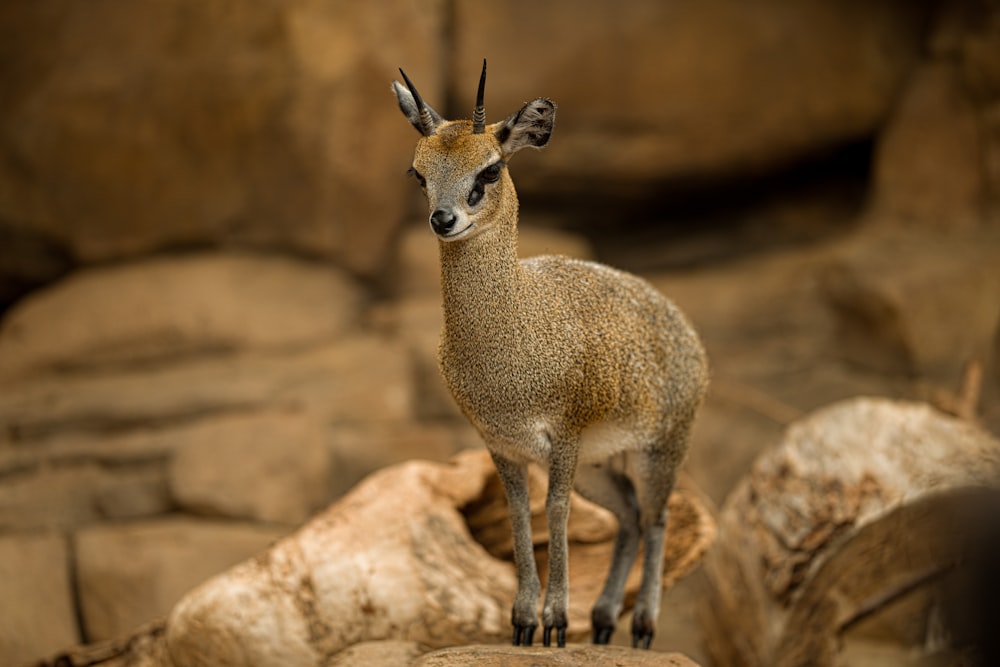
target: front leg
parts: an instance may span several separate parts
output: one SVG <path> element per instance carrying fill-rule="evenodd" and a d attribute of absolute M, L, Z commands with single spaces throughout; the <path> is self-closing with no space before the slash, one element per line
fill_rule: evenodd
<path fill-rule="evenodd" d="M 549 573 L 543 610 L 544 646 L 550 646 L 552 629 L 556 630 L 557 646 L 565 647 L 568 621 L 568 550 L 567 527 L 570 504 L 570 494 L 573 486 L 578 456 L 577 443 L 569 441 L 553 441 L 549 467 L 549 484 L 546 502 L 546 512 L 550 539 L 549 544 Z"/>
<path fill-rule="evenodd" d="M 516 463 L 492 451 L 491 454 L 507 497 L 513 535 L 514 559 L 518 582 L 518 587 L 512 611 L 513 637 L 513 645 L 531 646 L 537 625 L 537 608 L 540 590 L 540 585 L 534 555 L 534 549 L 531 531 L 531 521 L 527 466 L 523 463 Z"/>

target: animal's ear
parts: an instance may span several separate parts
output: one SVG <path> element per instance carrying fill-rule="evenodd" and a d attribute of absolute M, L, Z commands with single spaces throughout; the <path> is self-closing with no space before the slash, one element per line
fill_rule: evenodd
<path fill-rule="evenodd" d="M 427 128 L 422 121 L 419 106 L 411 93 L 406 87 L 397 81 L 392 81 L 392 87 L 393 91 L 396 95 L 400 109 L 409 121 L 421 134 L 426 136 L 432 129 L 442 122 L 442 118 L 434 109 L 423 101 L 423 107 L 430 115 L 430 119 L 433 124 L 431 128 Z"/>
<path fill-rule="evenodd" d="M 554 102 L 546 98 L 539 98 L 527 103 L 516 113 L 509 117 L 499 125 L 495 131 L 505 158 L 525 147 L 541 148 L 547 144 L 553 130 L 556 113 L 556 106 Z"/>

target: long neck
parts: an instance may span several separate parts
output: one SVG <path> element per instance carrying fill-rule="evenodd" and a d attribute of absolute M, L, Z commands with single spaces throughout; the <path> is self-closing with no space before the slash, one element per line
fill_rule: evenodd
<path fill-rule="evenodd" d="M 490 227 L 473 238 L 456 242 L 440 242 L 442 291 L 446 331 L 461 335 L 489 335 L 489 331 L 505 326 L 516 316 L 522 300 L 522 273 L 517 254 L 517 226 L 518 202 L 511 186 L 507 197 L 497 211 Z"/>

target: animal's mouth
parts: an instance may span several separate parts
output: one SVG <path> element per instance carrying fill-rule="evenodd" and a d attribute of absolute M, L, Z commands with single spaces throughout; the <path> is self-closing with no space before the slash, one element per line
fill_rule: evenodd
<path fill-rule="evenodd" d="M 446 235 L 439 235 L 439 238 L 446 241 L 454 241 L 459 240 L 469 235 L 476 226 L 475 222 L 469 224 L 460 230 L 452 232 Z"/>

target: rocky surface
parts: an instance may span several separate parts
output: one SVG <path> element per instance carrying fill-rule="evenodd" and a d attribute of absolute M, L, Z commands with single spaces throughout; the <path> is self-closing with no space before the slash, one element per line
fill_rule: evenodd
<path fill-rule="evenodd" d="M 682 654 L 635 650 L 619 647 L 568 644 L 564 649 L 533 647 L 487 646 L 479 645 L 444 649 L 426 654 L 413 663 L 413 667 L 456 667 L 473 664 L 485 667 L 564 667 L 586 664 L 611 665 L 630 667 L 662 666 L 667 667 L 698 667 L 697 663 Z"/>
<path fill-rule="evenodd" d="M 711 394 L 699 417 L 687 466 L 696 485 L 721 505 L 760 452 L 777 442 L 788 423 L 830 402 L 861 394 L 926 399 L 996 431 L 1000 426 L 1000 278 L 1000 13 L 993 2 L 841 3 L 637 2 L 623 8 L 553 4 L 392 3 L 375 9 L 307 0 L 257 7 L 185 2 L 140 6 L 111 0 L 83 10 L 67 0 L 0 4 L 0 353 L 0 598 L 18 600 L 0 611 L 0 662 L 15 664 L 151 620 L 190 583 L 184 569 L 207 576 L 178 545 L 169 561 L 148 556 L 167 539 L 199 545 L 216 568 L 259 552 L 259 543 L 222 534 L 288 534 L 372 471 L 409 458 L 443 459 L 480 444 L 441 385 L 434 358 L 440 324 L 437 252 L 416 187 L 405 176 L 415 135 L 396 110 L 386 85 L 402 64 L 442 113 L 468 116 L 480 58 L 491 58 L 486 113 L 495 120 L 532 95 L 551 95 L 561 106 L 552 145 L 511 165 L 522 196 L 522 255 L 554 252 L 601 259 L 642 273 L 690 314 L 707 344 L 714 372 Z M 117 569 L 100 571 L 101 589 L 126 590 L 132 557 L 170 584 L 170 592 L 143 589 L 155 603 L 103 596 L 100 622 L 90 626 L 77 549 L 95 534 Z M 687 578 L 667 594 L 656 646 L 707 661 L 691 612 L 700 592 Z M 218 525 L 223 557 L 215 561 L 203 527 Z"/>

